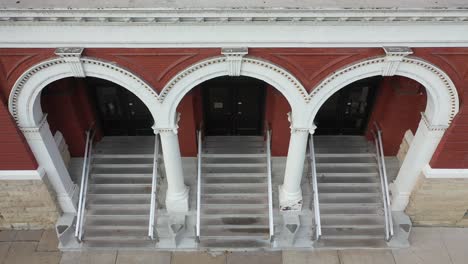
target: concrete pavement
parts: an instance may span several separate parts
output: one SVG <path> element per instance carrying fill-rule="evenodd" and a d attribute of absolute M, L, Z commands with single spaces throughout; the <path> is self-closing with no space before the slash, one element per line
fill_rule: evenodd
<path fill-rule="evenodd" d="M 246 264 L 250 263 L 263 264 L 420 264 L 463 264 L 468 263 L 468 228 L 454 228 L 414 227 L 410 239 L 411 247 L 406 249 L 384 250 L 360 250 L 356 249 L 342 250 L 315 250 L 264 252 L 224 252 L 213 254 L 203 252 L 135 251 L 124 250 L 114 251 L 60 252 L 57 249 L 57 241 L 54 232 L 50 230 L 42 231 L 0 231 L 0 264 L 76 264 L 80 263 L 93 264 L 130 264 L 135 263 L 180 264 Z"/>

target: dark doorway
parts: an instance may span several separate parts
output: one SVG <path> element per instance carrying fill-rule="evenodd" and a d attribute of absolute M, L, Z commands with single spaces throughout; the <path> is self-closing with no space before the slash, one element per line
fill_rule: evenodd
<path fill-rule="evenodd" d="M 265 83 L 259 80 L 247 77 L 220 77 L 208 81 L 202 84 L 205 127 L 205 133 L 208 135 L 262 135 L 265 98 Z"/>
<path fill-rule="evenodd" d="M 111 82 L 94 78 L 90 78 L 88 81 L 88 86 L 90 90 L 90 94 L 94 94 L 94 98 L 97 112 L 101 127 L 105 136 L 119 136 L 154 135 L 152 128 L 151 128 L 154 122 L 151 114 L 148 109 L 141 100 L 132 93 L 120 86 Z"/>
<path fill-rule="evenodd" d="M 381 77 L 373 77 L 357 81 L 341 89 L 328 99 L 320 109 L 315 119 L 315 123 L 318 127 L 314 134 L 323 135 L 360 135 L 364 133 L 375 99 L 379 85 L 382 79 Z"/>

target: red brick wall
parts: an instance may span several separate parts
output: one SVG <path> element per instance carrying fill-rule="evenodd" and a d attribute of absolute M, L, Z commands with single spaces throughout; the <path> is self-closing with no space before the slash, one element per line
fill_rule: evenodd
<path fill-rule="evenodd" d="M 83 79 L 65 78 L 52 83 L 47 87 L 41 98 L 42 111 L 47 114 L 47 118 L 53 135 L 58 130 L 62 133 L 68 146 L 70 153 L 72 157 L 82 157 L 85 150 L 86 139 L 85 132 L 89 129 L 92 124 L 96 124 L 96 115 L 93 107 L 90 102 L 86 87 L 86 83 Z M 98 140 L 101 134 L 99 128 L 97 133 L 96 138 Z"/>
<path fill-rule="evenodd" d="M 461 111 L 447 132 L 431 162 L 432 166 L 438 168 L 468 168 L 468 140 L 467 109 L 463 102 L 468 88 L 468 48 L 414 48 L 415 55 L 431 62 L 441 68 L 447 73 L 457 86 L 461 100 Z M 382 48 L 346 48 L 342 49 L 310 48 L 253 48 L 249 50 L 249 56 L 259 57 L 277 64 L 286 69 L 299 79 L 306 89 L 310 90 L 325 77 L 339 68 L 357 61 L 383 54 Z M 104 49 L 93 48 L 85 50 L 85 56 L 96 57 L 111 61 L 126 68 L 140 76 L 159 91 L 179 71 L 198 61 L 211 57 L 220 55 L 220 49 L 198 49 L 194 48 L 182 49 Z M 54 56 L 53 49 L 0 49 L 0 92 L 3 96 L 2 101 L 4 105 L 13 85 L 18 78 L 26 69 L 39 62 Z M 0 155 L 7 155 L 11 151 L 6 148 L 0 148 Z M 26 146 L 19 139 L 16 146 L 28 150 Z M 8 117 L 8 112 L 1 112 L 3 118 Z M 286 148 L 282 148 L 275 153 L 283 153 Z M 282 144 L 288 141 L 281 135 Z M 28 163 L 28 157 L 24 156 L 24 162 Z M 23 138 L 17 133 L 16 137 Z"/>
<path fill-rule="evenodd" d="M 38 166 L 33 155 L 20 131 L 19 132 L 14 121 L 9 114 L 7 107 L 4 102 L 0 102 L 0 170 L 35 170 Z"/>
<path fill-rule="evenodd" d="M 392 156 L 396 155 L 398 151 L 405 132 L 409 129 L 415 133 L 421 118 L 420 113 L 424 111 L 426 104 L 426 95 L 424 87 L 419 83 L 404 77 L 395 76 L 393 77 L 387 77 L 382 80 L 368 125 L 366 136 L 372 140 L 371 132 L 374 128 L 374 122 L 377 122 L 382 130 L 382 136 L 385 155 Z"/>
<path fill-rule="evenodd" d="M 287 113 L 291 111 L 291 107 L 285 97 L 276 89 L 270 86 L 267 86 L 266 93 L 266 107 L 265 118 L 269 124 L 272 131 L 271 148 L 272 156 L 287 156 L 288 149 L 290 136 L 290 123 L 287 117 Z"/>

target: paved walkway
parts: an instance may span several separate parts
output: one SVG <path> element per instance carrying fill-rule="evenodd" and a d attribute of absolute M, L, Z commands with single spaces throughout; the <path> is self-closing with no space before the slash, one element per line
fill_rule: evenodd
<path fill-rule="evenodd" d="M 6 231 L 0 232 L 0 264 L 76 264 L 80 263 L 93 264 L 129 264 L 133 263 L 184 264 L 271 264 L 364 264 L 468 264 L 468 228 L 413 228 L 413 232 L 410 240 L 412 245 L 410 248 L 395 250 L 325 250 L 262 252 L 253 252 L 247 253 L 243 252 L 223 253 L 216 255 L 197 252 L 158 252 L 136 251 L 105 251 L 79 252 L 68 252 L 62 253 L 57 250 L 57 242 L 54 231 Z"/>

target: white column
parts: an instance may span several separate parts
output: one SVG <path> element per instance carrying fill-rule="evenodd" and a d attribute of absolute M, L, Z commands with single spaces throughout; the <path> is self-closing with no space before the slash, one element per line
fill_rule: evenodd
<path fill-rule="evenodd" d="M 404 211 L 409 201 L 410 196 L 413 189 L 417 183 L 419 177 L 422 173 L 423 169 L 430 161 L 446 129 L 446 126 L 431 126 L 423 115 L 418 127 L 417 131 L 411 144 L 397 176 L 396 180 L 390 185 L 392 200 L 392 211 Z"/>
<path fill-rule="evenodd" d="M 54 139 L 51 132 L 45 116 L 38 127 L 26 127 L 20 128 L 24 135 L 39 165 L 45 170 L 47 179 L 53 187 L 57 197 L 57 199 L 62 211 L 66 213 L 76 213 L 77 191 L 78 189 L 71 179 L 69 173 Z"/>
<path fill-rule="evenodd" d="M 169 212 L 174 212 L 176 213 L 189 211 L 189 188 L 184 184 L 184 180 L 181 157 L 178 138 L 176 131 L 178 129 L 161 129 L 158 131 L 160 135 L 167 181 L 168 185 L 166 195 L 166 207 Z"/>
<path fill-rule="evenodd" d="M 301 181 L 303 173 L 306 154 L 307 142 L 310 131 L 309 129 L 299 129 L 291 128 L 291 136 L 289 146 L 284 178 L 283 185 L 279 186 L 279 193 L 280 211 L 300 211 L 302 208 L 302 198 Z"/>

